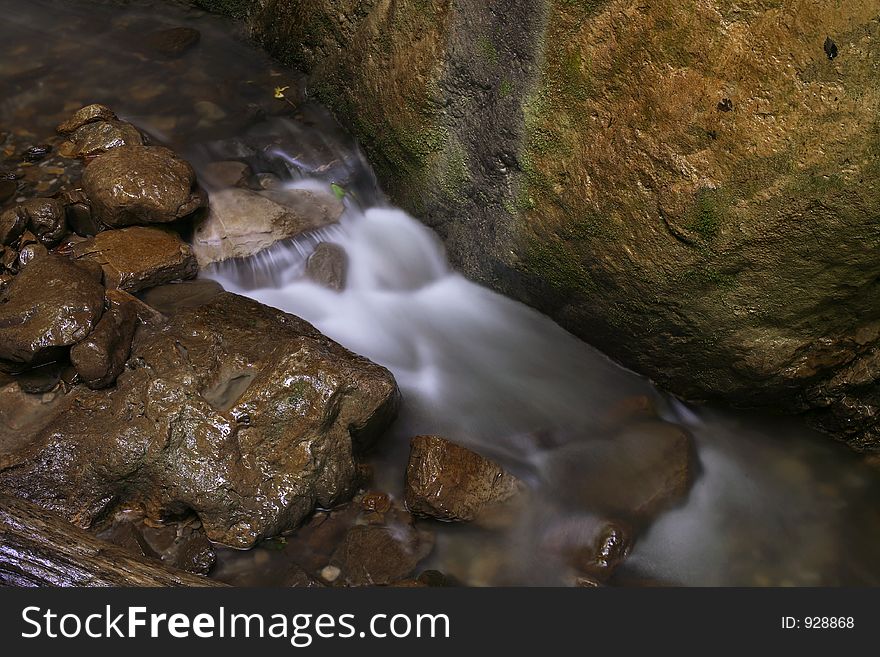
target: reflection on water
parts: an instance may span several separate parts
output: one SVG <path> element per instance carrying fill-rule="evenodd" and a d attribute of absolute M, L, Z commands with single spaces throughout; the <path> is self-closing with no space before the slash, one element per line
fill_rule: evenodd
<path fill-rule="evenodd" d="M 804 428 L 799 421 L 712 409 L 687 408 L 653 389 L 648 382 L 622 369 L 533 310 L 471 283 L 450 270 L 434 235 L 404 213 L 387 205 L 358 149 L 321 108 L 303 102 L 295 109 L 273 98 L 273 87 L 296 84 L 296 76 L 279 68 L 240 38 L 231 24 L 185 7 L 161 5 L 163 11 L 120 9 L 116 3 L 0 0 L 5 22 L 0 26 L 0 101 L 4 130 L 39 139 L 70 111 L 89 102 L 104 102 L 192 160 L 199 169 L 214 160 L 236 159 L 291 186 L 329 188 L 332 182 L 346 189 L 346 212 L 339 226 L 275 248 L 250 261 L 220 267 L 210 273 L 227 287 L 301 316 L 349 348 L 391 368 L 406 398 L 403 411 L 376 461 L 377 486 L 398 496 L 411 435 L 439 433 L 502 461 L 533 487 L 531 502 L 504 531 L 426 523 L 437 533 L 435 549 L 425 564 L 473 584 L 570 584 L 568 569 L 546 549 L 549 540 L 593 525 L 592 509 L 571 503 L 575 492 L 560 485 L 553 464 L 561 446 L 584 445 L 607 438 L 609 417 L 626 399 L 651 398 L 664 419 L 688 427 L 698 446 L 699 475 L 684 504 L 663 514 L 638 537 L 630 559 L 613 580 L 618 584 L 838 585 L 880 583 L 880 567 L 871 553 L 880 536 L 880 491 L 875 473 L 847 450 Z M 333 241 L 345 249 L 350 260 L 348 287 L 339 294 L 302 279 L 304 260 L 319 241 Z M 138 45 L 144 33 L 176 24 L 196 27 L 203 34 L 198 47 L 177 60 L 154 59 Z M 298 553 L 295 544 L 288 550 L 221 555 L 221 570 L 240 573 L 239 582 L 262 583 Z"/>

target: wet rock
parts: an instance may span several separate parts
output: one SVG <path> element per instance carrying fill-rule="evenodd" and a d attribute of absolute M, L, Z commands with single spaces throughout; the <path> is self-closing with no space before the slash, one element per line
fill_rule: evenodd
<path fill-rule="evenodd" d="M 329 507 L 350 496 L 356 477 L 355 455 L 372 444 L 395 416 L 400 396 L 391 373 L 324 337 L 305 321 L 236 295 L 223 292 L 208 304 L 178 312 L 162 327 L 142 326 L 137 333 L 128 364 L 111 390 L 94 391 L 81 387 L 66 395 L 76 400 L 33 437 L 31 443 L 0 462 L 0 485 L 57 512 L 87 528 L 122 504 L 140 503 L 150 519 L 177 516 L 191 509 L 198 515 L 210 540 L 241 548 L 251 547 L 259 540 L 295 528 L 316 506 Z"/>
<path fill-rule="evenodd" d="M 144 45 L 151 50 L 163 57 L 170 59 L 180 57 L 199 43 L 201 35 L 198 30 L 186 27 L 177 27 L 155 31 L 148 34 L 144 40 Z"/>
<path fill-rule="evenodd" d="M 27 228 L 28 224 L 28 218 L 21 209 L 19 205 L 4 211 L 0 215 L 0 244 L 8 246 L 17 242 Z"/>
<path fill-rule="evenodd" d="M 594 517 L 571 516 L 555 524 L 543 539 L 544 552 L 557 554 L 562 557 L 581 575 L 598 582 L 606 582 L 614 572 L 629 556 L 633 544 L 632 530 L 625 523 L 604 520 Z"/>
<path fill-rule="evenodd" d="M 164 314 L 170 316 L 183 309 L 197 307 L 209 302 L 224 291 L 221 285 L 215 281 L 206 279 L 198 279 L 154 287 L 148 290 L 142 295 L 143 301 L 151 307 Z"/>
<path fill-rule="evenodd" d="M 145 143 L 143 136 L 137 128 L 131 124 L 126 122 L 113 120 L 114 121 L 100 121 L 88 123 L 77 129 L 69 137 L 73 147 L 67 151 L 67 154 L 76 157 L 92 157 L 122 146 L 139 146 Z"/>
<path fill-rule="evenodd" d="M 292 565 L 288 570 L 281 578 L 281 586 L 288 587 L 315 588 L 322 587 L 322 584 L 312 577 L 299 566 Z"/>
<path fill-rule="evenodd" d="M 331 565 L 339 569 L 341 577 L 345 583 L 352 586 L 383 585 L 402 580 L 413 572 L 418 564 L 430 551 L 431 544 L 425 542 L 419 532 L 411 527 L 390 527 L 371 525 L 359 525 L 351 528 L 348 532 L 332 558 Z"/>
<path fill-rule="evenodd" d="M 72 133 L 86 124 L 98 121 L 110 121 L 118 119 L 116 115 L 110 108 L 100 104 L 90 104 L 78 110 L 66 121 L 57 127 L 57 131 L 61 134 L 67 134 Z"/>
<path fill-rule="evenodd" d="M 318 244 L 307 260 L 305 272 L 307 277 L 314 282 L 339 292 L 344 289 L 347 277 L 348 263 L 348 257 L 343 247 L 332 243 L 323 242 Z"/>
<path fill-rule="evenodd" d="M 99 534 L 100 538 L 123 548 L 134 554 L 145 557 L 158 559 L 159 555 L 150 547 L 137 525 L 133 522 L 125 519 L 115 521 L 110 529 Z"/>
<path fill-rule="evenodd" d="M 133 226 L 125 229 L 104 231 L 73 246 L 73 254 L 76 259 L 96 262 L 103 268 L 105 285 L 109 288 L 116 288 L 129 292 L 134 292 L 180 279 L 193 278 L 197 273 L 197 264 L 191 248 L 181 240 L 177 234 L 160 228 Z"/>
<path fill-rule="evenodd" d="M 543 467 L 544 478 L 559 500 L 570 507 L 578 508 L 609 517 L 621 518 L 636 524 L 648 522 L 660 512 L 682 501 L 687 495 L 698 468 L 690 436 L 680 426 L 659 421 L 643 421 L 629 426 L 610 438 L 601 438 L 567 445 L 549 454 Z"/>
<path fill-rule="evenodd" d="M 0 303 L 0 368 L 15 371 L 55 360 L 64 355 L 69 347 L 86 337 L 101 317 L 104 304 L 104 289 L 92 276 L 66 258 L 48 254 L 27 264 L 10 284 L 5 295 L 5 303 Z"/>
<path fill-rule="evenodd" d="M 196 187 L 196 178 L 192 167 L 167 148 L 155 146 L 120 146 L 100 155 L 86 167 L 82 180 L 83 190 L 92 203 L 92 210 L 98 220 L 108 226 L 117 227 L 135 224 L 168 223 L 189 215 L 205 203 L 205 194 Z"/>
<path fill-rule="evenodd" d="M 42 145 L 32 146 L 25 150 L 21 157 L 27 162 L 38 162 L 46 158 L 51 153 L 52 149 L 51 145 L 46 144 Z"/>
<path fill-rule="evenodd" d="M 137 315 L 134 307 L 130 304 L 123 304 L 105 312 L 93 330 L 85 339 L 72 347 L 70 353 L 70 359 L 81 379 L 89 388 L 98 389 L 112 385 L 123 369 L 128 358 L 132 341 L 137 323 Z"/>
<path fill-rule="evenodd" d="M 66 224 L 64 207 L 59 200 L 47 198 L 39 198 L 27 201 L 18 206 L 20 213 L 27 218 L 29 229 L 45 246 L 50 247 L 57 245 L 66 232 Z"/>
<path fill-rule="evenodd" d="M 270 198 L 265 194 L 243 189 L 227 189 L 212 194 L 209 213 L 196 226 L 192 241 L 193 249 L 201 267 L 228 259 L 249 257 L 266 249 L 278 242 L 338 221 L 344 208 L 334 197 L 305 190 L 292 190 L 282 195 Z"/>
<path fill-rule="evenodd" d="M 490 512 L 493 508 L 511 500 L 525 489 L 517 478 L 503 470 L 500 466 L 472 451 L 438 436 L 418 436 L 412 439 L 410 455 L 406 473 L 406 487 L 405 498 L 407 507 L 412 513 L 445 521 L 470 521 Z"/>
<path fill-rule="evenodd" d="M 93 216 L 90 203 L 81 190 L 62 192 L 57 199 L 64 205 L 66 221 L 69 229 L 78 235 L 85 237 L 93 236 L 100 232 L 101 228 Z"/>
<path fill-rule="evenodd" d="M 48 252 L 45 246 L 37 242 L 33 242 L 21 247 L 18 253 L 18 260 L 15 268 L 19 270 L 29 263 L 42 256 L 46 255 Z"/>
<path fill-rule="evenodd" d="M 195 525 L 191 522 L 178 522 L 152 527 L 146 525 L 142 526 L 141 531 L 148 546 L 153 550 L 166 565 L 193 573 L 207 574 L 212 568 L 216 561 L 216 555 L 213 547 L 203 531 L 199 522 L 195 520 Z"/>
<path fill-rule="evenodd" d="M 237 161 L 221 161 L 217 162 L 212 162 L 205 166 L 204 171 L 204 177 L 207 183 L 213 187 L 219 189 L 234 187 L 243 186 L 253 173 L 249 165 L 245 163 Z"/>

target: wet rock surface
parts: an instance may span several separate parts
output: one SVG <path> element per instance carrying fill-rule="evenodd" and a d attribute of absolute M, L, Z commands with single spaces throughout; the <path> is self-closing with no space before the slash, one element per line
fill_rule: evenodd
<path fill-rule="evenodd" d="M 84 191 L 90 200 L 96 217 L 107 226 L 118 227 L 136 224 L 169 223 L 185 217 L 204 205 L 206 195 L 196 187 L 196 177 L 192 167 L 167 148 L 156 146 L 119 146 L 97 157 L 86 167 L 82 181 Z"/>
<path fill-rule="evenodd" d="M 70 360 L 82 380 L 89 388 L 98 389 L 112 385 L 123 369 L 128 357 L 138 320 L 134 304 L 128 303 L 106 311 L 89 335 L 70 349 Z"/>
<path fill-rule="evenodd" d="M 69 135 L 70 145 L 62 145 L 65 154 L 74 157 L 86 158 L 96 156 L 122 146 L 140 146 L 145 144 L 145 139 L 136 127 L 129 123 L 115 120 L 97 121 L 84 124 Z"/>
<path fill-rule="evenodd" d="M 11 282 L 4 294 L 4 302 L 0 304 L 0 368 L 14 371 L 55 360 L 64 354 L 67 348 L 85 338 L 97 323 L 104 309 L 104 288 L 89 272 L 63 257 L 52 255 L 44 255 L 29 262 Z"/>
<path fill-rule="evenodd" d="M 110 288 L 116 288 L 129 292 L 134 292 L 180 279 L 194 278 L 198 268 L 191 248 L 175 233 L 161 228 L 133 226 L 128 228 L 104 231 L 91 238 L 74 244 L 72 251 L 74 258 L 99 264 L 103 268 L 105 285 Z"/>
<path fill-rule="evenodd" d="M 348 269 L 348 257 L 343 247 L 333 243 L 321 242 L 316 247 L 312 254 L 307 259 L 305 272 L 308 279 L 325 287 L 338 291 L 344 290 L 346 284 Z"/>
<path fill-rule="evenodd" d="M 242 258 L 254 255 L 282 241 L 338 221 L 343 211 L 343 205 L 332 196 L 305 190 L 290 190 L 275 194 L 270 192 L 260 193 L 244 189 L 229 189 L 212 193 L 209 212 L 205 218 L 197 223 L 191 244 L 201 267 L 232 258 Z"/>
<path fill-rule="evenodd" d="M 355 481 L 355 453 L 371 444 L 395 415 L 399 394 L 391 373 L 328 340 L 302 320 L 225 292 L 207 304 L 175 314 L 164 328 L 138 332 L 127 368 L 110 391 L 76 391 L 77 403 L 60 414 L 24 448 L 7 458 L 9 466 L 0 471 L 0 486 L 57 511 L 84 527 L 91 526 L 123 502 L 140 503 L 154 519 L 191 509 L 198 514 L 210 539 L 237 547 L 250 547 L 259 539 L 292 529 L 318 505 L 330 506 L 351 494 Z"/>
<path fill-rule="evenodd" d="M 470 521 L 490 512 L 493 508 L 510 500 L 524 491 L 524 485 L 514 476 L 506 472 L 497 464 L 464 447 L 457 445 L 439 436 L 419 436 L 412 439 L 410 455 L 406 473 L 406 489 L 405 498 L 407 507 L 412 513 L 445 521 Z"/>

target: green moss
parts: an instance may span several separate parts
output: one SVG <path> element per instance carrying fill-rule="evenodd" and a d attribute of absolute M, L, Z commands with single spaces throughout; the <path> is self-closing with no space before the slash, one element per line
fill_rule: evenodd
<path fill-rule="evenodd" d="M 497 49 L 490 39 L 484 36 L 479 38 L 477 44 L 480 55 L 493 66 L 497 65 L 499 61 L 499 54 Z"/>
<path fill-rule="evenodd" d="M 440 172 L 439 188 L 448 200 L 459 200 L 471 180 L 471 176 L 464 147 L 456 139 L 449 139 L 441 156 L 438 168 Z"/>
<path fill-rule="evenodd" d="M 705 241 L 710 241 L 718 234 L 720 227 L 726 216 L 727 211 L 725 194 L 718 189 L 704 188 L 696 193 L 694 203 L 685 224 L 688 229 L 696 233 Z"/>
<path fill-rule="evenodd" d="M 513 91 L 513 84 L 508 79 L 504 79 L 501 83 L 499 87 L 499 98 L 505 98 L 511 95 Z"/>

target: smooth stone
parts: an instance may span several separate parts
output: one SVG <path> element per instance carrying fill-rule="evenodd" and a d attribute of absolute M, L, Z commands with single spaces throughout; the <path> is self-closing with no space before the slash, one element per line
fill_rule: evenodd
<path fill-rule="evenodd" d="M 333 243 L 323 242 L 318 244 L 307 260 L 305 272 L 307 278 L 316 283 L 333 290 L 340 291 L 344 289 L 346 284 L 348 268 L 348 257 L 343 247 Z"/>
<path fill-rule="evenodd" d="M 98 389 L 112 385 L 123 370 L 129 355 L 131 345 L 137 324 L 137 314 L 132 304 L 123 304 L 105 312 L 91 333 L 82 341 L 71 347 L 70 360 L 82 380 L 89 388 Z"/>

